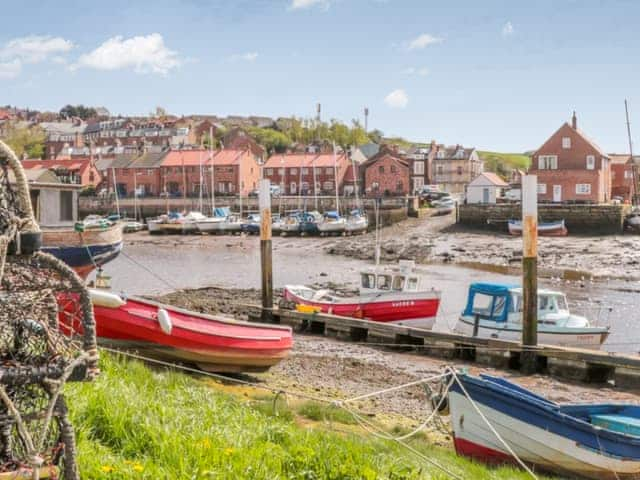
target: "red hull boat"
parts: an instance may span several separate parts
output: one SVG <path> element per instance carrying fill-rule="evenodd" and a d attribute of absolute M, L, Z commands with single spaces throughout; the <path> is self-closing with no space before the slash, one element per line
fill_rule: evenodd
<path fill-rule="evenodd" d="M 360 295 L 353 297 L 341 297 L 327 290 L 320 290 L 298 285 L 286 285 L 284 291 L 285 301 L 300 305 L 305 305 L 328 314 L 366 319 L 371 321 L 386 322 L 426 329 L 431 329 L 435 322 L 440 302 L 440 292 L 429 285 L 426 272 L 416 267 L 414 262 L 401 260 L 397 266 L 378 267 L 361 272 Z"/>
<path fill-rule="evenodd" d="M 293 344 L 291 327 L 244 322 L 217 316 L 201 314 L 139 298 L 122 299 L 115 294 L 93 290 L 92 295 L 98 340 L 101 345 L 137 351 L 148 356 L 165 360 L 193 363 L 203 370 L 214 372 L 250 372 L 265 371 L 286 357 Z"/>

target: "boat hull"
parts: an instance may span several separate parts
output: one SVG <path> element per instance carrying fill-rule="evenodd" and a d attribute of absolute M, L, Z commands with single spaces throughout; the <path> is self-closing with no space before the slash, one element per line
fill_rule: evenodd
<path fill-rule="evenodd" d="M 43 245 L 41 250 L 54 256 L 74 269 L 81 277 L 85 278 L 96 268 L 102 266 L 116 258 L 123 249 L 123 236 L 122 225 L 116 224 L 104 229 L 88 229 L 83 232 L 78 232 L 73 229 L 43 229 Z"/>
<path fill-rule="evenodd" d="M 589 425 L 583 430 L 576 429 L 528 406 L 525 402 L 515 400 L 511 401 L 476 389 L 463 380 L 466 390 L 489 422 L 521 460 L 539 470 L 569 475 L 574 479 L 576 475 L 586 478 L 606 480 L 639 478 L 640 470 L 640 461 L 636 458 L 632 459 L 603 452 L 586 445 L 594 439 L 589 437 Z M 490 464 L 516 463 L 515 459 L 490 429 L 458 386 L 454 384 L 448 396 L 454 437 L 454 443 L 457 453 Z"/>
<path fill-rule="evenodd" d="M 544 344 L 591 349 L 599 349 L 609 335 L 609 331 L 605 328 L 591 327 L 586 328 L 556 329 L 555 331 L 542 325 L 539 325 L 538 332 L 538 343 Z M 500 327 L 487 325 L 488 322 L 481 322 L 478 328 L 477 337 L 513 341 L 520 341 L 522 338 L 522 330 L 517 328 Z M 454 328 L 454 332 L 466 336 L 473 336 L 474 332 L 474 320 L 465 316 L 461 316 L 458 320 Z"/>
<path fill-rule="evenodd" d="M 420 292 L 408 294 L 404 293 L 390 294 L 383 297 L 379 295 L 371 295 L 345 299 L 339 303 L 331 303 L 309 300 L 297 294 L 288 287 L 284 288 L 284 297 L 287 301 L 316 308 L 323 313 L 364 319 L 379 322 L 410 326 L 423 329 L 431 329 L 435 322 L 440 300 L 439 292 Z"/>
<path fill-rule="evenodd" d="M 538 226 L 538 236 L 548 236 L 552 237 L 557 236 L 567 236 L 568 232 L 563 219 L 562 221 L 546 223 L 540 223 Z M 522 226 L 521 222 L 509 221 L 508 224 L 509 234 L 516 236 L 522 236 Z"/>
<path fill-rule="evenodd" d="M 248 372 L 265 371 L 285 358 L 292 346 L 292 333 L 290 327 L 257 324 L 201 314 L 139 298 L 128 298 L 125 304 L 117 307 L 100 305 L 94 301 L 94 312 L 96 320 L 96 331 L 99 343 L 113 347 L 134 350 L 162 360 L 192 363 L 204 370 L 215 372 Z M 172 324 L 170 334 L 163 331 L 158 316 L 161 309 L 167 312 Z"/>

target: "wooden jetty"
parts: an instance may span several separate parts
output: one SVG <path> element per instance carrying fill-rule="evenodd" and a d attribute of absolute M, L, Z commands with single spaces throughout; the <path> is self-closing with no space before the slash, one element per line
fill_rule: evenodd
<path fill-rule="evenodd" d="M 378 344 L 387 348 L 408 349 L 415 348 L 417 352 L 430 356 L 448 359 L 457 359 L 501 369 L 514 369 L 519 370 L 523 367 L 522 356 L 523 351 L 529 351 L 532 347 L 524 347 L 520 342 L 471 337 L 450 333 L 440 332 L 319 313 L 307 313 L 291 310 L 273 308 L 271 312 L 274 322 L 292 326 L 297 332 L 324 335 L 347 341 Z M 640 356 L 629 355 L 549 345 L 537 345 L 536 350 L 536 372 L 564 379 L 593 383 L 613 383 L 616 387 L 631 389 L 640 388 Z M 249 304 L 249 318 L 254 321 L 261 321 L 262 307 Z"/>

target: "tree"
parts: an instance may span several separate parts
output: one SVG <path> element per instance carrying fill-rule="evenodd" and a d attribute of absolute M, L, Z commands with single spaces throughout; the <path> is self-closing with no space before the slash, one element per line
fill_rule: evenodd
<path fill-rule="evenodd" d="M 384 134 L 383 132 L 377 129 L 374 130 L 368 133 L 368 138 L 369 136 L 370 141 L 375 143 L 380 144 L 383 142 Z"/>
<path fill-rule="evenodd" d="M 96 112 L 95 108 L 85 106 L 80 104 L 75 106 L 68 104 L 60 110 L 60 116 L 67 118 L 77 117 L 85 120 L 96 116 Z"/>
<path fill-rule="evenodd" d="M 6 132 L 4 140 L 13 150 L 20 159 L 25 155 L 29 158 L 42 158 L 44 154 L 46 135 L 43 129 L 39 126 L 27 127 L 23 127 L 9 126 Z"/>
<path fill-rule="evenodd" d="M 248 131 L 251 136 L 266 149 L 268 153 L 283 153 L 291 145 L 292 141 L 285 133 L 269 128 L 250 127 Z"/>

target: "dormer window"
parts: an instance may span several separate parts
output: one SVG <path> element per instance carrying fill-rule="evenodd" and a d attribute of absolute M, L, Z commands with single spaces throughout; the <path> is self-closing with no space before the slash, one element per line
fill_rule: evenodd
<path fill-rule="evenodd" d="M 594 170 L 595 168 L 595 156 L 593 155 L 587 155 L 586 158 L 586 168 L 590 170 Z"/>
<path fill-rule="evenodd" d="M 571 147 L 571 138 L 569 137 L 563 137 L 562 140 L 562 148 L 565 149 L 570 149 Z"/>

